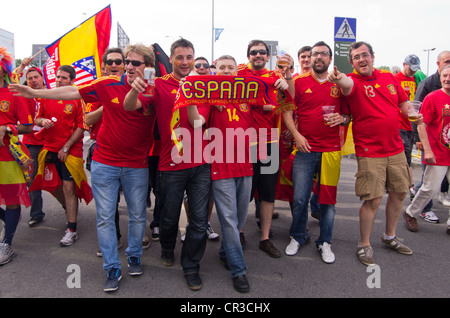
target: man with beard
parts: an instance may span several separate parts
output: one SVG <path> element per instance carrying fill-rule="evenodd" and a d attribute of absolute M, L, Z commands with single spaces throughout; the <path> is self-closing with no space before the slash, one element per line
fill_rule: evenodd
<path fill-rule="evenodd" d="M 291 241 L 285 250 L 286 254 L 291 256 L 296 254 L 301 246 L 309 239 L 307 232 L 308 212 L 308 203 L 312 189 L 314 173 L 318 173 L 321 179 L 334 178 L 336 187 L 340 172 L 340 147 L 339 124 L 347 124 L 351 121 L 349 115 L 340 115 L 341 109 L 341 96 L 338 86 L 327 81 L 328 68 L 332 60 L 332 53 L 330 47 L 322 41 L 317 43 L 312 47 L 311 54 L 312 67 L 311 72 L 295 77 L 295 103 L 298 116 L 298 129 L 293 120 L 293 110 L 285 111 L 284 118 L 286 126 L 293 135 L 298 151 L 293 163 L 293 181 L 294 199 L 292 209 L 293 218 L 290 230 Z M 319 188 L 320 218 L 320 237 L 315 241 L 324 262 L 333 263 L 336 257 L 331 250 L 332 235 L 335 212 L 336 192 L 328 198 L 325 194 L 328 187 L 324 185 Z M 322 109 L 326 104 L 335 106 L 334 112 L 327 117 L 325 121 Z M 330 175 L 322 175 L 324 164 L 328 168 L 331 163 L 334 170 L 328 170 Z"/>
<path fill-rule="evenodd" d="M 269 239 L 270 227 L 274 209 L 274 204 L 276 196 L 276 188 L 279 172 L 279 156 L 278 133 L 271 133 L 278 127 L 277 118 L 272 111 L 266 111 L 259 105 L 250 105 L 253 109 L 254 125 L 257 132 L 257 137 L 258 143 L 254 147 L 251 153 L 258 153 L 258 158 L 254 159 L 253 170 L 254 168 L 252 197 L 257 192 L 260 203 L 261 235 L 260 236 L 259 248 L 268 254 L 270 257 L 277 258 L 281 256 L 280 252 Z M 285 66 L 286 70 L 285 74 L 289 74 L 290 77 L 283 79 L 278 76 L 275 72 L 267 69 L 266 64 L 270 59 L 270 52 L 267 44 L 260 40 L 252 40 L 249 44 L 247 49 L 248 65 L 238 65 L 238 76 L 258 76 L 278 79 L 275 85 L 275 89 L 288 90 L 292 97 L 295 92 L 293 84 L 292 77 L 288 71 L 289 65 Z"/>

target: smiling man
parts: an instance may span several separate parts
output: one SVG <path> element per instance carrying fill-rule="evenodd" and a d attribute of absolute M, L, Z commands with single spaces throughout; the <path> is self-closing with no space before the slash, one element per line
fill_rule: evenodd
<path fill-rule="evenodd" d="M 294 200 L 292 206 L 292 222 L 290 230 L 291 240 L 285 251 L 287 255 L 295 255 L 301 246 L 308 241 L 309 236 L 307 232 L 308 214 L 308 203 L 312 189 L 314 173 L 318 173 L 322 178 L 322 162 L 327 164 L 326 171 L 334 171 L 323 176 L 323 178 L 327 178 L 327 185 L 320 185 L 319 189 L 320 217 L 320 237 L 315 241 L 323 260 L 327 263 L 334 263 L 335 257 L 331 250 L 332 236 L 335 212 L 336 195 L 324 195 L 330 192 L 332 177 L 335 177 L 336 187 L 340 172 L 340 124 L 349 124 L 351 118 L 347 115 L 341 115 L 341 96 L 338 86 L 327 81 L 328 69 L 332 61 L 332 50 L 324 41 L 316 43 L 311 49 L 312 71 L 294 78 L 296 92 L 295 96 L 296 112 L 298 116 L 298 125 L 294 123 L 293 114 L 294 110 L 284 111 L 284 119 L 287 127 L 294 137 L 298 151 L 293 163 L 293 178 Z M 323 104 L 336 106 L 325 125 L 322 108 Z"/>
<path fill-rule="evenodd" d="M 159 168 L 161 172 L 160 179 L 160 206 L 161 210 L 160 225 L 161 261 L 164 266 L 172 266 L 174 262 L 174 254 L 182 201 L 185 190 L 188 196 L 189 208 L 189 225 L 181 253 L 181 263 L 188 287 L 193 291 L 202 289 L 202 281 L 199 274 L 200 262 L 203 256 L 206 246 L 208 222 L 208 208 L 211 186 L 211 170 L 210 165 L 206 163 L 203 154 L 203 149 L 207 144 L 207 140 L 194 141 L 194 129 L 190 124 L 186 108 L 173 111 L 176 96 L 180 85 L 180 81 L 190 74 L 194 67 L 194 45 L 186 39 L 179 39 L 172 44 L 171 48 L 170 61 L 173 66 L 173 73 L 155 79 L 155 92 L 153 96 L 147 97 L 141 94 L 147 85 L 140 77 L 132 85 L 133 89 L 127 95 L 124 105 L 125 109 L 132 111 L 143 108 L 145 112 L 154 109 L 157 117 L 161 141 Z M 205 128 L 201 132 L 202 136 Z"/>
<path fill-rule="evenodd" d="M 115 214 L 117 199 L 117 194 L 121 184 L 130 216 L 128 232 L 128 247 L 125 252 L 128 257 L 129 274 L 134 276 L 143 274 L 140 259 L 146 223 L 146 202 L 148 182 L 148 155 L 151 144 L 151 135 L 153 131 L 147 128 L 152 125 L 152 116 L 149 112 L 137 111 L 125 111 L 123 104 L 126 95 L 139 74 L 138 69 L 142 74 L 146 66 L 154 66 L 155 58 L 152 50 L 148 47 L 140 44 L 126 46 L 125 53 L 126 58 L 125 62 L 126 74 L 121 77 L 112 76 L 104 77 L 94 81 L 90 84 L 78 87 L 74 86 L 69 86 L 47 90 L 37 90 L 21 85 L 11 85 L 10 90 L 28 98 L 38 97 L 48 99 L 69 100 L 83 98 L 85 102 L 90 103 L 101 102 L 103 106 L 103 122 L 97 136 L 97 145 L 92 159 L 91 174 L 92 190 L 96 205 L 98 239 L 103 258 L 103 269 L 108 272 L 103 291 L 108 292 L 117 290 L 122 276 L 121 265 L 118 251 L 115 221 Z"/>
<path fill-rule="evenodd" d="M 399 109 L 403 114 L 407 114 L 409 101 L 406 93 L 391 73 L 387 71 L 378 70 L 374 68 L 374 53 L 371 45 L 365 42 L 354 42 L 349 51 L 349 60 L 355 71 L 347 76 L 339 72 L 336 67 L 328 76 L 328 81 L 337 83 L 346 99 L 350 113 L 353 118 L 353 133 L 358 166 L 357 178 L 355 186 L 356 195 L 363 201 L 360 211 L 360 228 L 361 240 L 357 248 L 357 256 L 364 265 L 374 265 L 373 250 L 370 244 L 370 237 L 377 211 L 386 189 L 388 193 L 388 199 L 386 205 L 386 228 L 382 238 L 382 242 L 402 254 L 409 255 L 413 252 L 396 238 L 396 228 L 402 209 L 403 201 L 409 189 L 409 174 L 403 145 L 399 132 Z M 424 117 L 420 116 L 416 122 L 420 124 Z"/>

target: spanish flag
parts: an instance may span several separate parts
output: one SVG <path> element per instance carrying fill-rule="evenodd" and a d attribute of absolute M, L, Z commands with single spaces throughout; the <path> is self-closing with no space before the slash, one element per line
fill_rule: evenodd
<path fill-rule="evenodd" d="M 48 88 L 54 88 L 56 85 L 56 75 L 58 68 L 62 65 L 71 65 L 75 68 L 77 75 L 74 85 L 85 85 L 98 78 L 101 77 L 101 57 L 109 46 L 111 29 L 111 11 L 110 6 L 108 6 L 67 33 L 53 43 L 45 48 L 50 57 L 44 67 L 44 75 Z"/>

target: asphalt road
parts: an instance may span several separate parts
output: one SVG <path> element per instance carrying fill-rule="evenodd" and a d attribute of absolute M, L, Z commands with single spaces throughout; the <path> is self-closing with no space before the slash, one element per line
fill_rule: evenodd
<path fill-rule="evenodd" d="M 385 197 L 379 209 L 371 238 L 375 260 L 378 266 L 370 269 L 360 263 L 355 253 L 359 237 L 359 200 L 354 194 L 355 158 L 345 157 L 342 162 L 342 171 L 338 189 L 338 200 L 332 248 L 336 256 L 335 264 L 326 264 L 321 260 L 314 243 L 319 231 L 319 225 L 317 219 L 309 218 L 309 228 L 312 240 L 301 248 L 296 256 L 286 256 L 283 251 L 289 242 L 288 232 L 291 220 L 289 204 L 277 200 L 275 209 L 281 216 L 272 222 L 273 242 L 283 253 L 281 258 L 273 259 L 258 249 L 259 231 L 256 222 L 253 202 L 250 206 L 245 232 L 247 244 L 244 253 L 248 270 L 247 276 L 250 284 L 250 293 L 240 294 L 233 289 L 231 279 L 219 260 L 218 253 L 220 241 L 209 241 L 201 265 L 200 272 L 204 285 L 200 291 L 194 292 L 187 288 L 179 261 L 181 243 L 177 244 L 175 266 L 164 267 L 159 260 L 160 246 L 158 242 L 153 242 L 150 248 L 145 250 L 142 257 L 145 272 L 139 277 L 132 277 L 127 274 L 125 251 L 128 216 L 123 195 L 120 204 L 120 221 L 124 246 L 120 251 L 123 268 L 123 275 L 118 292 L 107 294 L 102 289 L 106 273 L 102 269 L 102 259 L 96 256 L 97 246 L 95 211 L 95 203 L 80 203 L 78 227 L 79 240 L 70 247 L 58 246 L 66 225 L 65 214 L 54 198 L 44 192 L 45 221 L 35 228 L 29 228 L 27 224 L 29 209 L 22 209 L 22 217 L 13 242 L 13 247 L 16 255 L 13 261 L 0 267 L 0 298 L 22 297 L 77 298 L 164 298 L 195 302 L 195 299 L 230 299 L 241 301 L 246 299 L 319 298 L 385 298 L 450 297 L 449 261 L 450 235 L 446 234 L 446 221 L 450 210 L 435 199 L 434 210 L 441 220 L 441 224 L 431 224 L 418 219 L 420 230 L 417 234 L 407 230 L 402 217 L 396 232 L 413 251 L 411 256 L 401 255 L 382 245 L 381 238 L 384 228 Z M 220 228 L 215 210 L 212 217 L 213 228 L 220 234 Z M 414 165 L 414 177 L 417 183 L 421 175 L 421 167 Z M 148 225 L 151 220 L 153 208 L 148 208 Z M 183 216 L 180 223 L 181 229 L 185 221 Z M 404 207 L 410 202 L 409 198 L 404 201 Z M 173 310 L 182 310 L 177 304 Z"/>

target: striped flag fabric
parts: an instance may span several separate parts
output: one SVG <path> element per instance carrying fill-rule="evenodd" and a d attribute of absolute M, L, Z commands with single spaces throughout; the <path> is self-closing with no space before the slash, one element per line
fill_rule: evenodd
<path fill-rule="evenodd" d="M 48 88 L 52 88 L 56 87 L 56 75 L 58 68 L 62 65 L 71 65 L 75 68 L 77 75 L 74 85 L 85 85 L 98 78 L 101 77 L 101 58 L 109 45 L 111 30 L 111 9 L 109 5 L 70 31 L 45 48 L 50 57 L 43 69 L 46 82 Z"/>

